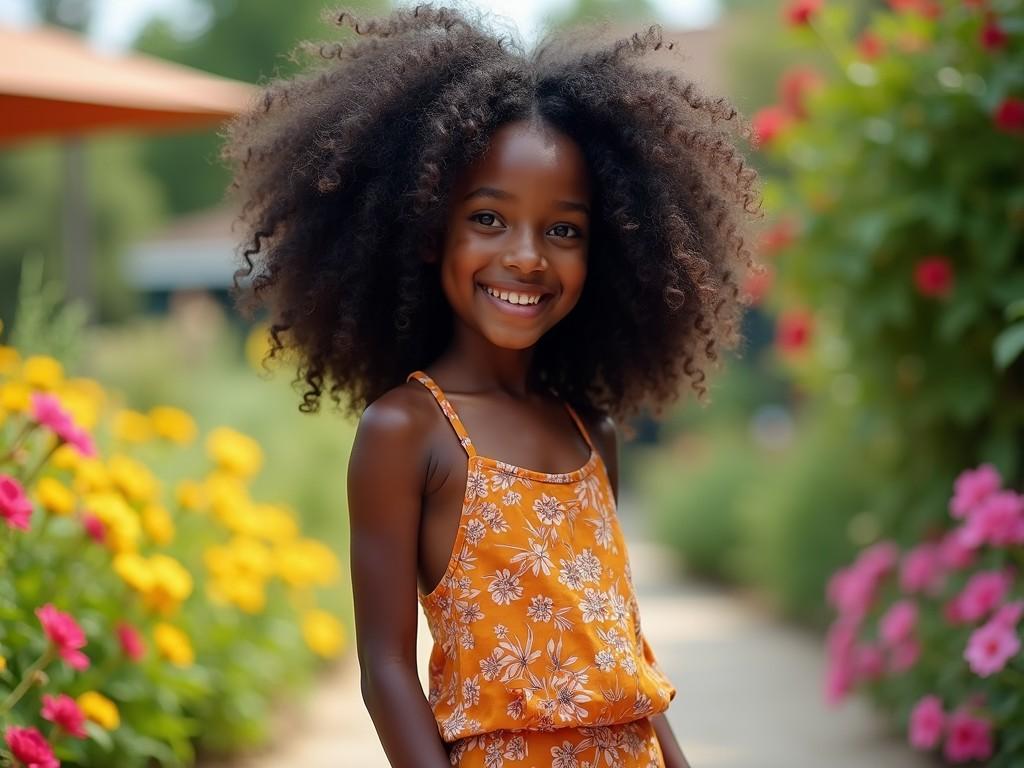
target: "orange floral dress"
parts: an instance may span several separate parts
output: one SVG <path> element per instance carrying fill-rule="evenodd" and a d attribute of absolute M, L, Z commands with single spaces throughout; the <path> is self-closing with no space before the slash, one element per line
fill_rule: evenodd
<path fill-rule="evenodd" d="M 429 663 L 429 701 L 453 766 L 472 768 L 663 768 L 664 760 L 649 717 L 666 710 L 677 691 L 660 670 L 642 631 L 625 544 L 615 513 L 615 501 L 605 466 L 577 412 L 564 403 L 591 451 L 588 461 L 576 471 L 558 474 L 530 470 L 479 455 L 451 403 L 430 376 L 419 369 L 410 374 L 431 391 L 468 454 L 467 480 L 460 523 L 446 571 L 434 591 L 418 595 L 434 642 Z"/>

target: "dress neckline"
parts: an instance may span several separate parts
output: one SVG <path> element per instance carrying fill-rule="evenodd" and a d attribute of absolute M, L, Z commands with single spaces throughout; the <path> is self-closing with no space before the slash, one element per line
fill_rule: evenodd
<path fill-rule="evenodd" d="M 474 460 L 487 465 L 500 472 L 542 482 L 567 483 L 579 481 L 593 472 L 600 460 L 600 455 L 593 446 L 590 446 L 590 454 L 585 463 L 578 468 L 564 473 L 553 473 L 521 467 L 495 458 L 479 454 L 470 457 L 470 461 Z"/>

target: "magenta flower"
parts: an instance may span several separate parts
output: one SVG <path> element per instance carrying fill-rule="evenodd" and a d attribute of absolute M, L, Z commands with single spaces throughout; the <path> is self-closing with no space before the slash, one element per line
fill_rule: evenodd
<path fill-rule="evenodd" d="M 64 693 L 55 697 L 45 693 L 42 698 L 43 704 L 41 714 L 44 719 L 54 723 L 71 736 L 78 739 L 84 739 L 87 735 L 84 727 L 85 723 L 85 716 L 74 699 Z"/>
<path fill-rule="evenodd" d="M 32 415 L 36 422 L 50 429 L 59 439 L 72 445 L 82 455 L 86 457 L 95 456 L 95 447 L 91 438 L 86 431 L 76 425 L 72 417 L 63 407 L 54 395 L 35 391 L 31 396 Z"/>
<path fill-rule="evenodd" d="M 1001 624 L 1015 630 L 1018 623 L 1024 614 L 1024 600 L 1018 600 L 1002 605 L 989 621 Z"/>
<path fill-rule="evenodd" d="M 885 644 L 889 646 L 895 646 L 910 638 L 913 634 L 916 627 L 918 616 L 918 609 L 916 604 L 909 600 L 902 600 L 893 604 L 882 617 L 880 621 L 880 635 Z"/>
<path fill-rule="evenodd" d="M 945 568 L 956 571 L 966 568 L 973 564 L 976 554 L 975 550 L 971 547 L 967 546 L 962 537 L 962 528 L 956 528 L 946 534 L 939 544 L 939 556 L 942 563 Z"/>
<path fill-rule="evenodd" d="M 961 617 L 967 622 L 979 620 L 1002 603 L 1008 590 L 1012 584 L 1012 575 L 1007 571 L 982 571 L 971 576 L 961 593 L 955 597 Z"/>
<path fill-rule="evenodd" d="M 900 549 L 896 544 L 890 541 L 880 541 L 866 549 L 858 556 L 855 566 L 864 574 L 877 580 L 883 578 L 896 568 L 900 555 Z"/>
<path fill-rule="evenodd" d="M 972 670 L 981 677 L 987 677 L 1002 670 L 1010 659 L 1017 655 L 1022 647 L 1015 628 L 993 619 L 975 630 L 971 635 L 963 656 Z"/>
<path fill-rule="evenodd" d="M 965 470 L 956 478 L 954 486 L 954 495 L 950 502 L 949 508 L 952 516 L 958 519 L 962 519 L 970 515 L 973 509 L 993 493 L 1001 488 L 1001 477 L 993 465 L 986 463 L 973 470 Z"/>
<path fill-rule="evenodd" d="M 914 707 L 911 713 L 909 724 L 909 743 L 915 748 L 921 750 L 929 750 L 937 746 L 941 739 L 946 719 L 941 700 L 936 695 L 928 695 L 921 698 Z"/>
<path fill-rule="evenodd" d="M 5 474 L 0 474 L 0 516 L 10 528 L 15 528 L 23 530 L 29 530 L 32 512 L 32 505 L 20 483 L 14 478 Z"/>
<path fill-rule="evenodd" d="M 882 677 L 885 671 L 885 654 L 880 646 L 872 644 L 865 644 L 856 647 L 854 657 L 854 668 L 858 679 L 872 681 Z"/>
<path fill-rule="evenodd" d="M 32 727 L 23 728 L 9 725 L 5 733 L 5 739 L 16 761 L 29 768 L 59 768 L 60 764 L 56 758 L 51 747 L 39 731 Z"/>
<path fill-rule="evenodd" d="M 836 571 L 830 579 L 826 589 L 829 602 L 836 608 L 841 617 L 858 621 L 866 615 L 875 596 L 876 590 L 876 585 L 874 580 L 857 570 L 853 565 Z"/>
<path fill-rule="evenodd" d="M 832 705 L 839 703 L 852 688 L 855 682 L 855 647 L 857 623 L 853 619 L 840 617 L 829 628 L 826 639 L 827 657 L 827 665 L 824 694 L 827 704 Z"/>
<path fill-rule="evenodd" d="M 940 546 L 927 542 L 912 549 L 904 555 L 901 563 L 900 578 L 900 584 L 903 591 L 909 594 L 925 591 L 932 593 L 941 586 L 944 579 Z"/>
<path fill-rule="evenodd" d="M 122 651 L 131 661 L 136 662 L 140 660 L 145 654 L 145 644 L 140 634 L 135 628 L 128 624 L 122 622 L 117 625 L 117 634 Z"/>
<path fill-rule="evenodd" d="M 1024 515 L 1024 497 L 1010 490 L 991 493 L 975 506 L 964 524 L 961 534 L 961 541 L 968 546 L 976 548 L 984 544 L 1000 547 L 1010 546 L 1016 543 L 1019 527 Z"/>
<path fill-rule="evenodd" d="M 99 543 L 104 543 L 106 536 L 106 530 L 103 522 L 98 517 L 91 513 L 84 513 L 82 519 L 83 526 L 86 533 L 90 538 Z"/>
<path fill-rule="evenodd" d="M 973 759 L 988 760 L 991 756 L 993 749 L 991 727 L 988 721 L 974 716 L 962 710 L 958 710 L 949 717 L 946 742 L 944 746 L 944 754 L 947 762 L 966 762 Z"/>
<path fill-rule="evenodd" d="M 63 660 L 74 669 L 83 670 L 89 667 L 89 658 L 79 650 L 86 645 L 86 636 L 75 620 L 69 614 L 59 611 L 52 604 L 48 603 L 35 611 L 42 625 L 44 632 Z"/>

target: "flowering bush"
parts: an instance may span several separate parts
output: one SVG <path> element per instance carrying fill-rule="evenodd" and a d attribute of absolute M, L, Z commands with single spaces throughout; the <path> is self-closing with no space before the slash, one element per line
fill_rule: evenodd
<path fill-rule="evenodd" d="M 1024 495 L 1001 487 L 1002 480 L 993 465 L 984 464 L 958 476 L 948 511 L 957 524 L 951 530 L 903 552 L 891 541 L 880 542 L 863 551 L 852 564 L 835 572 L 827 587 L 828 600 L 839 614 L 829 631 L 826 699 L 835 705 L 858 685 L 866 688 L 903 715 L 910 744 L 921 750 L 939 749 L 947 763 L 983 761 L 989 766 L 1016 766 L 1024 759 L 1024 656 L 1021 652 L 1021 621 L 1024 616 L 1024 582 L 1019 571 L 1024 564 Z"/>
<path fill-rule="evenodd" d="M 196 423 L 186 411 L 162 405 L 145 413 L 117 406 L 94 380 L 65 377 L 61 363 L 47 356 L 23 356 L 14 348 L 0 346 L 0 734 L 0 764 L 19 766 L 104 766 L 183 765 L 192 762 L 195 741 L 223 748 L 257 737 L 269 697 L 319 658 L 336 656 L 344 646 L 344 631 L 335 617 L 317 606 L 317 591 L 337 583 L 341 566 L 326 545 L 303 536 L 289 508 L 254 499 L 249 488 L 263 465 L 262 449 L 256 441 L 225 426 L 212 430 L 204 439 L 208 464 L 192 475 L 170 478 L 138 457 L 148 445 L 154 454 L 184 450 L 200 437 Z"/>
<path fill-rule="evenodd" d="M 864 441 L 881 479 L 874 509 L 882 529 L 898 538 L 919 536 L 938 521 L 934 515 L 959 468 L 988 460 L 1016 484 L 1024 480 L 1024 195 L 1024 1 L 1018 0 L 892 0 L 867 14 L 854 14 L 856 4 L 809 0 L 787 0 L 782 19 L 793 36 L 833 65 L 816 70 L 801 64 L 787 72 L 779 83 L 778 101 L 752 117 L 755 140 L 770 171 L 765 197 L 773 211 L 761 245 L 772 270 L 747 289 L 778 311 L 776 343 L 783 360 L 805 387 L 859 413 L 859 424 L 853 436 Z"/>

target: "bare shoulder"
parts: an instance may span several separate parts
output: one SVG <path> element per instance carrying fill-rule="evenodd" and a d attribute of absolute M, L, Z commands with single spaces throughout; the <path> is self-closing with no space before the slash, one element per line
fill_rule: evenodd
<path fill-rule="evenodd" d="M 598 448 L 607 463 L 617 457 L 618 443 L 618 434 L 616 422 L 610 415 L 598 414 L 587 417 L 585 422 L 595 444 Z"/>

